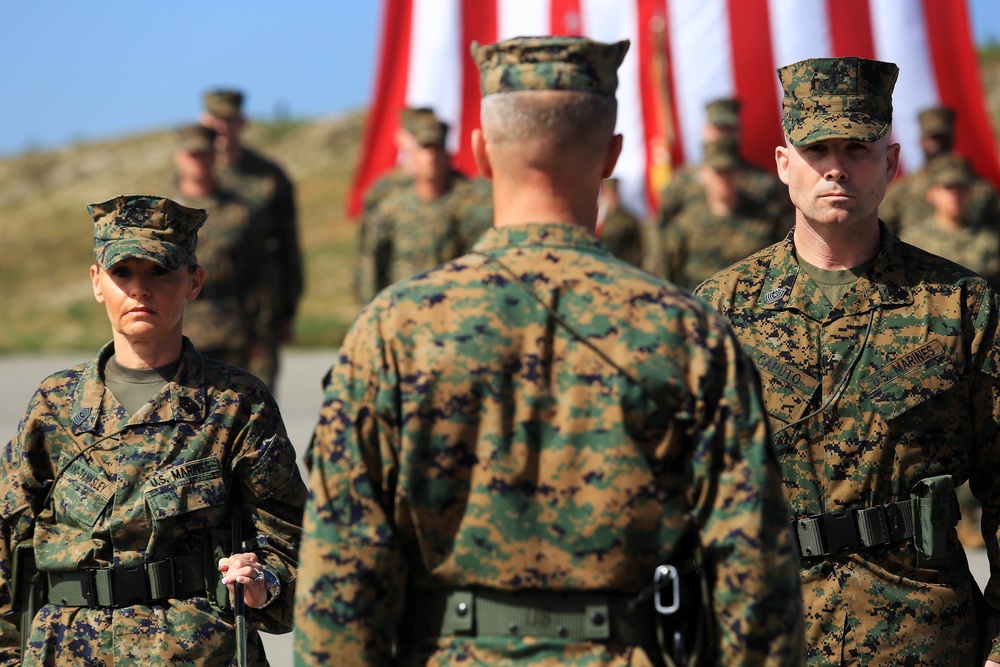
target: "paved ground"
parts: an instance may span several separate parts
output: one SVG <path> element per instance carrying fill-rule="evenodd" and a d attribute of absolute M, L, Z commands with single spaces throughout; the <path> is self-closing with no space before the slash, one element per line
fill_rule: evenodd
<path fill-rule="evenodd" d="M 335 350 L 291 351 L 284 355 L 282 369 L 278 382 L 277 398 L 289 435 L 299 454 L 300 466 L 322 401 L 321 380 L 334 359 Z M 0 439 L 5 441 L 15 434 L 19 420 L 36 386 L 48 374 L 89 359 L 89 354 L 19 357 L 0 357 Z M 291 635 L 265 635 L 264 639 L 270 661 L 276 667 L 292 664 Z M 980 585 L 984 586 L 989 575 L 989 569 L 984 550 L 969 553 L 970 566 Z"/>

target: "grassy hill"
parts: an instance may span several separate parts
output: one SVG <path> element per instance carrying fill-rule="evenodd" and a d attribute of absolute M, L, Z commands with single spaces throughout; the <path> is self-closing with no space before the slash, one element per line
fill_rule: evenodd
<path fill-rule="evenodd" d="M 0 328 L 0 353 L 96 349 L 111 337 L 104 307 L 94 302 L 87 273 L 92 260 L 92 222 L 84 206 L 125 193 L 159 194 L 170 188 L 172 174 L 170 156 L 175 138 L 172 130 L 163 131 L 97 143 L 78 145 L 51 152 L 35 152 L 0 160 L 0 238 L 4 238 L 4 252 L 0 254 L 0 302 L 3 306 Z M 336 345 L 357 313 L 351 294 L 355 226 L 345 217 L 345 199 L 356 157 L 364 115 L 357 113 L 338 118 L 279 124 L 251 124 L 245 140 L 282 163 L 297 186 L 301 242 L 305 257 L 307 289 L 296 325 L 296 342 L 303 345 Z"/>
<path fill-rule="evenodd" d="M 50 152 L 33 152 L 0 160 L 0 236 L 4 241 L 4 252 L 0 253 L 0 353 L 82 350 L 92 352 L 111 337 L 104 308 L 93 300 L 87 270 L 92 261 L 91 220 L 84 205 L 126 193 L 161 193 L 171 186 L 173 131 L 166 130 L 108 141 L 77 145 Z M 247 131 L 246 142 L 284 165 L 297 186 L 301 241 L 305 256 L 306 290 L 296 325 L 295 345 L 330 346 L 338 344 L 357 311 L 351 295 L 356 227 L 346 218 L 344 202 L 356 160 L 363 119 L 361 112 L 341 117 L 280 124 L 253 123 Z M 981 51 L 982 78 L 994 127 L 1000 128 L 1000 44 Z"/>

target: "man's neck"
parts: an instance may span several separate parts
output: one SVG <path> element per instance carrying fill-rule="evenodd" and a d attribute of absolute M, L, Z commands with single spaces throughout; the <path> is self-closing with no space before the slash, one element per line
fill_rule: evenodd
<path fill-rule="evenodd" d="M 860 265 L 876 256 L 880 248 L 881 236 L 877 218 L 868 223 L 848 226 L 841 228 L 829 228 L 811 224 L 800 216 L 797 218 L 793 237 L 796 254 L 811 265 L 827 270 L 840 270 L 849 269 Z"/>
<path fill-rule="evenodd" d="M 531 183 L 525 183 L 522 177 L 514 181 L 495 177 L 493 181 L 494 203 L 494 227 L 533 223 L 572 223 L 594 232 L 596 228 L 597 221 L 599 182 L 592 188 L 581 192 L 570 191 L 542 178 L 537 179 Z"/>
<path fill-rule="evenodd" d="M 442 196 L 447 192 L 450 181 L 448 172 L 431 178 L 414 179 L 413 185 L 418 198 L 424 201 L 432 201 Z"/>

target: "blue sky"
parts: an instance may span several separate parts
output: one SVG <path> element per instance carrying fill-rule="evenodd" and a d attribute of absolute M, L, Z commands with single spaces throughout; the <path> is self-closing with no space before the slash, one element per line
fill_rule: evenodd
<path fill-rule="evenodd" d="M 0 44 L 0 155 L 56 147 L 72 141 L 88 141 L 181 124 L 196 118 L 203 91 L 221 85 L 239 87 L 247 92 L 246 111 L 251 118 L 271 118 L 282 112 L 298 117 L 329 116 L 366 106 L 372 88 L 381 5 L 377 0 L 291 0 L 281 3 L 262 0 L 175 0 L 171 2 L 131 0 L 11 0 L 0 2 L 0 25 L 8 27 Z M 1000 3 L 996 0 L 969 0 L 974 33 L 978 42 L 1000 42 Z"/>

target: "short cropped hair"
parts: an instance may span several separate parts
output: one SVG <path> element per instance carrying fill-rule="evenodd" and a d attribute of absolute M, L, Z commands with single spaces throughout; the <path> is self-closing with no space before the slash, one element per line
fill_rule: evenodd
<path fill-rule="evenodd" d="M 614 132 L 617 113 L 617 102 L 614 97 L 574 91 L 513 91 L 489 95 L 483 98 L 481 106 L 482 131 L 489 142 L 498 145 L 508 142 L 546 142 L 546 148 L 556 155 L 588 149 L 603 151 Z"/>

